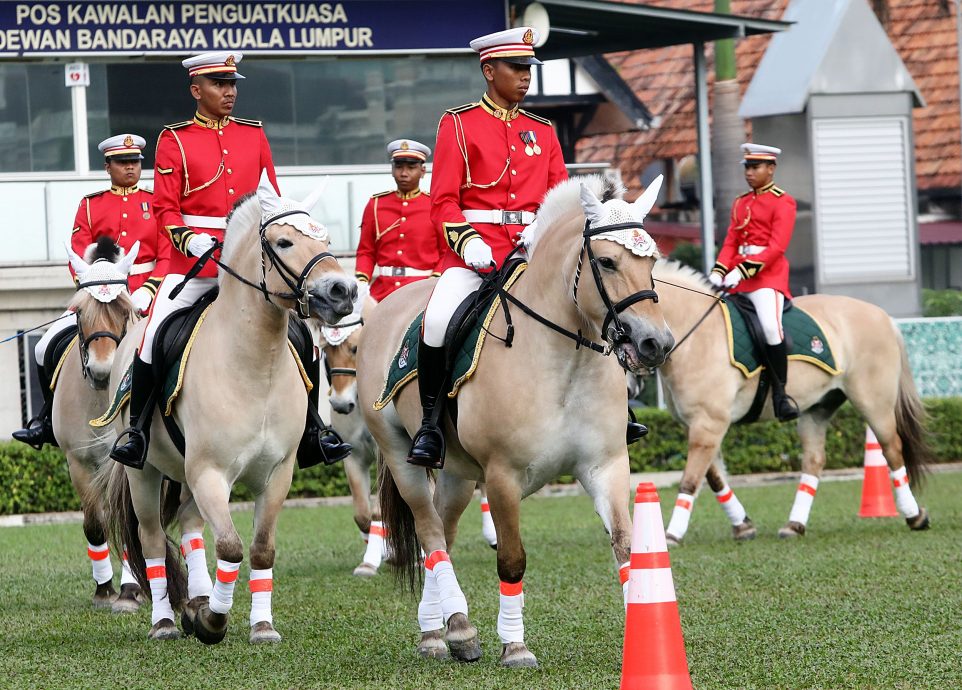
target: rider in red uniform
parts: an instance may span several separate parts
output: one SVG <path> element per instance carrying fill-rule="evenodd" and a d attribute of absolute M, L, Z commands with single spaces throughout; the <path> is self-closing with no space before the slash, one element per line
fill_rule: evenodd
<path fill-rule="evenodd" d="M 140 186 L 142 151 L 146 143 L 142 137 L 131 134 L 120 134 L 106 139 L 97 146 L 105 158 L 105 168 L 111 179 L 110 189 L 88 194 L 81 200 L 73 225 L 71 248 L 77 255 L 83 257 L 88 247 L 103 237 L 109 237 L 126 252 L 139 240 L 138 263 L 134 264 L 128 277 L 128 287 L 134 307 L 143 314 L 147 311 L 166 271 L 164 262 L 158 259 L 158 241 L 153 192 Z M 52 396 L 43 362 L 48 345 L 62 332 L 77 323 L 68 309 L 47 331 L 35 347 L 36 364 L 44 400 L 42 409 L 26 428 L 13 433 L 13 438 L 38 448 L 44 443 L 55 443 L 50 419 Z M 68 262 L 68 269 L 76 282 L 77 276 Z"/>
<path fill-rule="evenodd" d="M 746 180 L 752 189 L 735 200 L 732 206 L 730 228 L 709 278 L 714 285 L 726 288 L 733 293 L 744 293 L 753 303 L 766 339 L 766 356 L 772 380 L 772 398 L 775 415 L 783 422 L 798 417 L 797 403 L 784 391 L 787 381 L 787 352 L 781 319 L 785 298 L 791 299 L 788 285 L 789 267 L 785 254 L 793 232 L 796 214 L 796 202 L 789 194 L 775 185 L 773 179 L 780 148 L 748 143 L 742 145 Z"/>
<path fill-rule="evenodd" d="M 439 264 L 447 249 L 442 236 L 430 220 L 431 198 L 418 187 L 431 151 L 426 145 L 409 139 L 398 139 L 387 145 L 397 189 L 373 195 L 365 208 L 362 219 L 360 240 L 356 251 L 356 277 L 358 281 L 371 283 L 370 296 L 379 301 L 403 285 L 431 276 L 439 276 Z"/>

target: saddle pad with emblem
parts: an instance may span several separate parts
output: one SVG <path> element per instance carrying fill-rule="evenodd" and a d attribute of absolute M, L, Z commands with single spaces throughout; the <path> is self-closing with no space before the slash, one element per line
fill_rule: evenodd
<path fill-rule="evenodd" d="M 415 318 L 406 331 L 399 348 L 393 359 L 381 394 L 373 406 L 375 410 L 380 410 L 387 406 L 406 384 L 417 377 L 417 360 L 418 342 L 424 313 L 422 310 Z M 451 390 L 448 394 L 448 398 L 455 398 L 463 385 L 475 372 L 483 345 L 485 341 L 488 327 L 501 305 L 501 297 L 496 297 L 486 312 L 484 318 L 477 320 L 470 332 L 459 348 L 451 378 L 453 382 Z M 523 273 L 526 263 L 516 268 L 504 285 L 506 291 Z"/>
<path fill-rule="evenodd" d="M 837 368 L 829 341 L 822 328 L 813 317 L 795 304 L 782 314 L 783 330 L 792 345 L 788 359 L 808 362 L 824 370 L 834 376 L 842 373 Z M 744 317 L 739 310 L 722 303 L 726 326 L 730 364 L 735 367 L 747 378 L 757 375 L 763 367 Z"/>

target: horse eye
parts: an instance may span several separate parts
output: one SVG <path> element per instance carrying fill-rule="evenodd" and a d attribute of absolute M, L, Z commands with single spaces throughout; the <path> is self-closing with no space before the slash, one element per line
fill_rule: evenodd
<path fill-rule="evenodd" d="M 613 259 L 609 257 L 602 257 L 598 259 L 599 265 L 603 268 L 609 270 L 615 270 L 616 265 Z"/>
<path fill-rule="evenodd" d="M 293 242 L 285 238 L 282 238 L 277 241 L 278 248 L 283 249 L 289 248 L 293 246 Z"/>
<path fill-rule="evenodd" d="M 352 346 L 351 345 L 350 350 L 351 355 L 356 355 L 357 351 L 357 346 Z"/>

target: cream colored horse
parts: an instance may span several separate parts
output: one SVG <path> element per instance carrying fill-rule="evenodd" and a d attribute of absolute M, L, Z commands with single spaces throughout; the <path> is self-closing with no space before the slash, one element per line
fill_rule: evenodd
<path fill-rule="evenodd" d="M 445 657 L 449 652 L 459 660 L 472 661 L 481 655 L 477 631 L 467 617 L 467 605 L 447 555 L 457 532 L 458 518 L 470 502 L 478 480 L 485 480 L 497 537 L 497 566 L 502 588 L 498 630 L 503 644 L 501 662 L 509 666 L 535 666 L 537 660 L 524 644 L 520 598 L 526 558 L 520 535 L 520 500 L 562 474 L 574 474 L 592 498 L 610 539 L 616 566 L 626 566 L 630 554 L 629 474 L 625 432 L 627 398 L 622 365 L 635 371 L 661 363 L 673 342 L 652 289 L 651 271 L 657 249 L 640 226 L 655 197 L 648 193 L 632 207 L 621 199 L 600 203 L 596 194 L 609 198 L 615 193 L 601 178 L 588 178 L 579 204 L 579 180 L 564 183 L 548 194 L 539 215 L 539 226 L 528 269 L 510 292 L 515 298 L 569 333 L 581 332 L 587 341 L 605 341 L 618 357 L 607 357 L 547 327 L 512 306 L 515 335 L 510 349 L 490 338 L 480 356 L 475 373 L 458 395 L 458 423 L 444 420 L 448 456 L 434 492 L 425 469 L 406 463 L 412 435 L 419 427 L 422 413 L 414 381 L 380 412 L 373 409 L 405 330 L 426 303 L 433 284 L 420 282 L 405 286 L 382 301 L 368 319 L 358 355 L 358 389 L 362 410 L 384 458 L 380 500 L 396 565 L 414 582 L 422 572 L 425 584 L 418 614 L 422 635 L 418 650 L 425 657 Z M 503 306 L 490 324 L 490 332 L 503 337 L 506 328 Z M 634 229 L 598 236 L 604 227 L 623 222 Z M 637 244 L 606 240 L 631 237 Z M 420 567 L 423 548 L 426 570 Z"/>
<path fill-rule="evenodd" d="M 844 296 L 808 295 L 793 300 L 820 323 L 831 346 L 840 375 L 835 376 L 811 364 L 790 359 L 787 391 L 797 402 L 801 413 L 797 425 L 803 449 L 802 473 L 817 478 L 800 493 L 813 494 L 825 462 L 825 438 L 828 421 L 847 398 L 877 435 L 890 469 L 895 472 L 906 466 L 910 480 L 917 483 L 931 456 L 925 437 L 924 410 L 915 388 L 901 335 L 889 316 L 874 305 Z M 665 317 L 680 343 L 660 370 L 670 411 L 688 428 L 688 455 L 679 493 L 693 498 L 706 474 L 711 487 L 725 503 L 736 539 L 752 538 L 757 531 L 743 510 L 731 512 L 731 501 L 739 505 L 717 466 L 721 460 L 720 444 L 730 425 L 748 413 L 758 384 L 758 376 L 746 378 L 729 361 L 726 327 L 721 309 L 715 306 L 700 325 L 695 325 L 714 302 L 714 291 L 701 274 L 674 262 L 660 262 L 655 268 L 655 278 Z M 922 529 L 928 525 L 928 512 L 903 493 L 900 505 L 911 529 Z M 684 537 L 691 506 L 677 505 L 667 531 L 669 543 L 678 543 Z M 779 534 L 788 537 L 804 534 L 806 525 L 795 511 Z M 770 397 L 762 411 L 761 420 L 773 420 Z M 797 500 L 810 507 L 811 499 L 801 495 Z"/>
<path fill-rule="evenodd" d="M 218 643 L 226 634 L 234 586 L 245 549 L 228 510 L 231 487 L 240 482 L 255 495 L 254 535 L 250 548 L 250 569 L 262 578 L 251 589 L 258 603 L 256 617 L 252 606 L 250 642 L 279 642 L 270 611 L 276 521 L 290 486 L 298 444 L 304 431 L 307 405 L 306 379 L 288 345 L 288 317 L 294 305 L 331 324 L 351 313 L 357 290 L 353 278 L 347 278 L 329 251 L 327 236 L 315 222 L 312 235 L 298 229 L 284 216 L 263 223 L 258 195 L 241 201 L 229 217 L 222 260 L 239 278 L 220 270 L 220 290 L 192 344 L 173 415 L 186 440 L 186 453 L 183 457 L 170 440 L 156 408 L 146 466 L 141 472 L 112 463 L 113 480 L 126 474 L 135 516 L 123 514 L 123 482 L 112 481 L 114 519 L 123 522 L 132 538 L 136 538 L 138 524 L 144 559 L 167 558 L 167 577 L 172 578 L 177 555 L 169 554 L 161 509 L 162 479 L 166 477 L 183 484 L 178 517 L 184 532 L 202 532 L 205 521 L 214 533 L 218 566 L 213 590 L 204 564 L 205 592 L 190 591 L 182 623 L 204 643 Z M 154 608 L 150 639 L 171 639 L 179 636 L 171 608 L 182 602 L 167 600 L 166 582 L 150 579 Z M 110 380 L 115 388 L 126 371 L 144 328 L 139 325 L 122 344 Z M 311 208 L 317 198 L 300 204 L 282 199 L 273 206 Z M 127 425 L 126 418 L 114 422 L 118 431 Z"/>
<path fill-rule="evenodd" d="M 92 491 L 90 484 L 99 462 L 110 450 L 112 438 L 106 439 L 89 425 L 89 420 L 99 415 L 108 403 L 107 384 L 118 344 L 137 318 L 124 282 L 137 256 L 140 242 L 135 242 L 127 256 L 111 241 L 104 239 L 88 248 L 83 259 L 67 247 L 70 261 L 78 278 L 78 288 L 67 308 L 75 313 L 79 329 L 78 338 L 71 346 L 57 372 L 51 417 L 55 436 L 66 457 L 71 481 L 80 498 L 84 518 L 83 525 L 96 585 L 93 601 L 94 608 L 111 608 L 117 613 L 136 611 L 140 606 L 141 588 L 134 583 L 123 582 L 119 598 L 112 584 L 113 573 L 108 552 L 91 548 L 107 544 L 107 537 L 101 496 Z"/>

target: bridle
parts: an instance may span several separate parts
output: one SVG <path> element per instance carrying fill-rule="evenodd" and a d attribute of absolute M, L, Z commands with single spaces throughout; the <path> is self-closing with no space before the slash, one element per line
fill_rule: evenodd
<path fill-rule="evenodd" d="M 266 228 L 278 222 L 281 218 L 305 212 L 298 210 L 292 210 L 278 214 L 260 224 L 259 233 L 262 251 L 261 264 L 261 279 L 259 283 L 252 282 L 239 274 L 228 265 L 211 255 L 224 244 L 217 242 L 200 257 L 182 281 L 171 293 L 170 297 L 174 298 L 188 281 L 197 275 L 206 263 L 211 260 L 232 277 L 262 293 L 268 303 L 274 304 L 271 297 L 294 300 L 296 304 L 296 314 L 303 319 L 310 318 L 309 293 L 305 286 L 309 275 L 320 262 L 329 258 L 337 260 L 330 251 L 321 252 L 313 256 L 299 273 L 290 268 L 276 252 L 266 237 Z M 266 283 L 267 271 L 275 268 L 285 284 L 290 288 L 290 292 L 281 292 L 270 290 Z"/>
<path fill-rule="evenodd" d="M 123 330 L 119 336 L 111 331 L 96 331 L 85 337 L 82 324 L 82 310 L 77 308 L 76 315 L 79 349 L 81 360 L 82 375 L 85 380 L 88 376 L 89 350 L 90 345 L 95 339 L 105 338 L 113 340 L 118 347 L 127 330 L 127 323 L 125 319 Z M 118 279 L 98 280 L 78 283 L 77 289 L 103 285 L 128 285 L 128 279 Z"/>
<path fill-rule="evenodd" d="M 325 369 L 328 381 L 332 382 L 332 376 L 347 376 L 356 378 L 357 374 L 356 368 L 336 367 L 331 367 L 326 356 L 324 362 Z M 340 323 L 336 324 L 338 328 L 346 328 L 356 326 L 363 326 L 364 323 L 363 318 L 359 318 L 355 321 L 349 322 L 344 324 Z"/>

